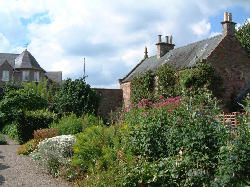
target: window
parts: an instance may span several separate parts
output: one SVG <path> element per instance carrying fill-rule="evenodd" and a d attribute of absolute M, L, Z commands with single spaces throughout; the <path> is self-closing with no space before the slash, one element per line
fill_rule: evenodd
<path fill-rule="evenodd" d="M 34 80 L 35 82 L 39 82 L 39 72 L 34 72 Z"/>
<path fill-rule="evenodd" d="M 2 73 L 2 81 L 6 82 L 9 81 L 9 71 L 4 70 Z"/>
<path fill-rule="evenodd" d="M 22 74 L 22 80 L 25 81 L 29 81 L 29 77 L 30 73 L 29 71 L 23 71 Z"/>

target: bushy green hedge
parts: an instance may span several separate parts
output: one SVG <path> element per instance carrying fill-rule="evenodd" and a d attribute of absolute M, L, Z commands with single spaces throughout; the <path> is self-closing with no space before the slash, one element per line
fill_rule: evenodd
<path fill-rule="evenodd" d="M 56 115 L 55 114 L 45 110 L 39 110 L 35 111 L 26 111 L 21 115 L 19 117 L 17 121 L 17 130 L 19 143 L 24 143 L 33 138 L 33 134 L 34 130 L 36 130 L 44 128 L 48 128 L 49 124 L 50 124 L 56 119 Z"/>
<path fill-rule="evenodd" d="M 22 111 L 34 110 L 38 110 L 46 108 L 48 103 L 46 99 L 42 97 L 33 90 L 28 90 L 20 89 L 18 90 L 13 90 L 8 92 L 1 101 L 0 104 L 0 121 L 3 125 L 13 121 L 13 120 L 17 119 L 20 114 L 21 116 Z"/>
<path fill-rule="evenodd" d="M 68 116 L 64 116 L 57 122 L 59 123 L 54 123 L 49 126 L 57 128 L 58 132 L 58 135 L 73 135 L 83 131 L 83 122 L 82 118 L 77 117 L 75 114 L 72 113 Z"/>
<path fill-rule="evenodd" d="M 82 116 L 82 114 L 95 112 L 96 113 L 98 108 L 99 100 L 99 96 L 95 91 L 90 88 L 90 85 L 87 84 L 84 79 L 80 78 L 75 80 L 67 79 L 63 85 L 61 90 L 57 92 L 54 98 L 54 102 L 52 106 L 51 105 L 51 110 L 62 115 L 65 114 L 63 113 L 69 114 L 72 112 L 76 114 L 78 116 Z"/>

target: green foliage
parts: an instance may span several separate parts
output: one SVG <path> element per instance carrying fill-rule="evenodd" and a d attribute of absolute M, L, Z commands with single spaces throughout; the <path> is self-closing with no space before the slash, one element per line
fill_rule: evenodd
<path fill-rule="evenodd" d="M 132 103 L 137 103 L 141 101 L 144 98 L 151 100 L 153 100 L 154 96 L 154 77 L 151 71 L 147 71 L 147 72 L 138 76 L 133 78 L 131 82 L 131 97 Z"/>
<path fill-rule="evenodd" d="M 13 90 L 17 90 L 23 88 L 21 84 L 19 84 L 12 82 L 8 82 L 2 87 L 0 87 L 0 100 L 2 100 L 5 95 L 10 91 Z"/>
<path fill-rule="evenodd" d="M 87 113 L 97 112 L 99 101 L 99 97 L 96 92 L 92 90 L 88 84 L 83 80 L 85 79 L 80 78 L 75 80 L 67 79 L 63 85 L 61 90 L 56 93 L 52 107 L 52 111 L 53 110 L 57 113 L 62 114 L 64 113 L 69 114 L 72 112 L 76 114 L 77 116 L 81 116 L 82 114 Z"/>
<path fill-rule="evenodd" d="M 47 87 L 47 81 L 41 81 L 37 83 L 35 82 L 30 82 L 32 83 L 25 82 L 23 83 L 24 87 L 24 91 L 27 92 L 29 92 L 31 90 L 42 98 L 45 98 L 43 99 L 48 100 L 49 95 Z"/>
<path fill-rule="evenodd" d="M 33 132 L 36 130 L 44 128 L 48 128 L 48 125 L 53 122 L 56 118 L 56 116 L 55 114 L 45 110 L 39 110 L 35 111 L 29 111 L 23 112 L 23 114 L 19 116 L 17 125 L 18 139 L 20 144 L 24 143 L 33 138 Z"/>
<path fill-rule="evenodd" d="M 18 122 L 14 121 L 11 123 L 7 124 L 3 127 L 2 132 L 3 133 L 8 136 L 12 139 L 18 141 L 17 125 L 17 123 Z"/>
<path fill-rule="evenodd" d="M 64 116 L 60 119 L 58 123 L 55 123 L 51 124 L 51 127 L 53 127 L 57 128 L 58 132 L 58 135 L 73 135 L 83 131 L 83 124 L 82 119 L 77 117 L 75 114 L 72 113 L 68 116 Z"/>
<path fill-rule="evenodd" d="M 47 100 L 43 98 L 34 91 L 32 90 L 28 90 L 20 89 L 18 90 L 13 90 L 8 92 L 0 103 L 0 121 L 4 124 L 6 124 L 6 122 L 10 122 L 18 118 L 18 117 L 21 113 L 21 111 L 33 110 L 37 110 L 46 108 L 48 103 L 47 104 Z"/>
<path fill-rule="evenodd" d="M 98 165 L 98 168 L 105 168 L 112 163 L 112 161 L 116 159 L 117 155 L 114 149 L 114 144 L 113 140 L 115 139 L 115 129 L 113 128 L 107 128 L 100 126 L 93 126 L 86 129 L 85 132 L 80 133 L 76 135 L 77 139 L 77 140 L 73 147 L 74 153 L 72 164 L 75 166 L 79 166 L 82 170 L 86 171 L 88 170 L 89 171 L 93 169 Z"/>
<path fill-rule="evenodd" d="M 180 79 L 180 84 L 185 88 L 189 88 L 194 87 L 195 89 L 202 88 L 202 87 L 207 86 L 207 88 L 213 91 L 214 95 L 219 96 L 221 96 L 220 95 L 222 91 L 221 84 L 222 86 L 222 78 L 215 72 L 215 68 L 210 65 L 211 64 L 203 63 L 198 63 L 196 67 L 189 69 L 185 69 L 181 71 L 180 71 L 179 75 Z"/>
<path fill-rule="evenodd" d="M 30 154 L 36 149 L 39 142 L 33 139 L 30 140 L 24 144 L 19 147 L 17 153 L 20 155 L 28 155 Z"/>
<path fill-rule="evenodd" d="M 6 145 L 7 143 L 7 142 L 3 134 L 0 133 L 0 145 Z"/>
<path fill-rule="evenodd" d="M 238 31 L 237 29 L 235 34 L 237 38 L 241 43 L 241 44 L 245 49 L 248 53 L 249 56 L 250 54 L 250 23 L 247 19 L 244 24 L 238 28 Z"/>
<path fill-rule="evenodd" d="M 84 114 L 83 121 L 83 127 L 85 128 L 95 126 L 100 126 L 104 125 L 104 124 L 103 120 L 93 114 L 86 114 L 85 116 Z"/>
<path fill-rule="evenodd" d="M 157 80 L 158 95 L 162 95 L 166 97 L 174 97 L 180 95 L 180 91 L 177 74 L 176 68 L 173 66 L 168 64 L 164 64 L 164 65 L 160 67 L 156 70 L 155 75 L 156 76 L 158 81 Z"/>

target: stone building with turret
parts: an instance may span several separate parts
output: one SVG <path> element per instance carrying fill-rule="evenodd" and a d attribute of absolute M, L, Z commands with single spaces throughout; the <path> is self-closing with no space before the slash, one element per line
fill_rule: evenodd
<path fill-rule="evenodd" d="M 177 69 L 181 67 L 194 67 L 198 61 L 209 63 L 214 66 L 216 71 L 223 79 L 223 85 L 221 85 L 224 89 L 223 97 L 221 98 L 224 104 L 229 102 L 233 93 L 240 97 L 244 94 L 248 93 L 250 89 L 250 58 L 247 52 L 243 48 L 235 35 L 235 24 L 232 20 L 232 14 L 225 12 L 224 15 L 224 20 L 222 23 L 222 33 L 213 37 L 183 46 L 178 48 L 174 48 L 172 37 L 166 36 L 166 41 L 162 41 L 161 35 L 158 36 L 157 49 L 157 54 L 154 56 L 148 57 L 146 48 L 144 57 L 126 76 L 121 79 L 119 79 L 120 87 L 123 91 L 123 102 L 126 107 L 130 104 L 131 92 L 130 85 L 131 87 L 131 80 L 135 77 L 149 70 L 153 71 L 164 64 L 171 64 L 175 65 Z"/>
<path fill-rule="evenodd" d="M 4 53 L 0 53 L 0 86 L 2 86 L 8 82 L 14 82 L 18 83 L 25 82 L 33 82 L 31 81 L 37 82 L 47 80 L 51 83 L 55 82 L 61 84 L 62 80 L 62 72 L 60 71 L 52 72 L 48 72 L 43 69 L 29 51 L 26 49 L 20 54 Z"/>

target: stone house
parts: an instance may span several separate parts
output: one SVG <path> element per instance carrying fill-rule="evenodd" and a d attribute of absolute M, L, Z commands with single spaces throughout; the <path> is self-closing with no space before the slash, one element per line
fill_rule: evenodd
<path fill-rule="evenodd" d="M 42 68 L 40 66 L 37 61 L 27 49 L 20 54 L 2 53 L 0 53 L 0 86 L 3 86 L 5 83 L 10 82 L 14 82 L 18 83 L 25 82 L 30 82 L 34 81 L 37 82 L 47 80 L 51 83 L 53 82 L 61 84 L 62 80 L 62 73 L 61 71 L 51 72 L 47 72 Z"/>
<path fill-rule="evenodd" d="M 175 49 L 171 37 L 166 36 L 166 40 L 164 43 L 159 35 L 157 46 L 157 55 L 148 57 L 146 47 L 145 50 L 145 56 L 123 79 L 119 79 L 120 87 L 123 91 L 123 100 L 124 106 L 128 106 L 130 104 L 131 88 L 130 90 L 131 81 L 133 78 L 146 71 L 150 70 L 154 71 L 159 67 L 166 63 L 171 64 L 175 64 L 176 68 L 185 67 L 194 67 L 198 61 L 209 63 L 215 67 L 216 71 L 223 79 L 223 87 L 225 91 L 223 94 L 222 100 L 224 104 L 230 101 L 232 94 L 236 94 L 238 97 L 242 97 L 242 94 L 247 94 L 250 89 L 250 58 L 247 52 L 243 48 L 235 35 L 235 24 L 232 20 L 232 14 L 225 12 L 224 15 L 224 20 L 222 23 L 222 34 L 181 47 Z"/>

